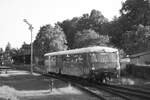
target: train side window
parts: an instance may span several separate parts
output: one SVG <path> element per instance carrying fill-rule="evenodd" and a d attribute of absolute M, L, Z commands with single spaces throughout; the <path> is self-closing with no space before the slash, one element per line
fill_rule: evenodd
<path fill-rule="evenodd" d="M 51 61 L 56 61 L 56 56 L 53 56 L 51 57 L 50 58 Z"/>
<path fill-rule="evenodd" d="M 49 59 L 49 56 L 45 56 L 44 59 L 47 60 Z"/>
<path fill-rule="evenodd" d="M 98 60 L 96 54 L 97 53 L 92 53 L 90 54 L 91 62 L 98 62 Z"/>
<path fill-rule="evenodd" d="M 117 60 L 117 54 L 115 53 L 97 53 L 97 55 L 96 55 L 99 62 L 107 63 L 108 62 L 116 62 Z"/>

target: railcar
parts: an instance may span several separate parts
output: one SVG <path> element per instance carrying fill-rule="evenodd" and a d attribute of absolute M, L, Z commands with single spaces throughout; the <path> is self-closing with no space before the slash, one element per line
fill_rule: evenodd
<path fill-rule="evenodd" d="M 119 54 L 118 49 L 109 47 L 99 46 L 93 46 L 95 47 L 90 47 L 75 49 L 63 51 L 47 53 L 45 55 L 46 58 L 45 63 L 45 72 L 49 72 L 53 73 L 69 75 L 84 78 L 86 78 L 90 80 L 95 80 L 101 82 L 109 78 L 110 80 L 110 78 L 119 76 L 120 69 L 119 58 Z"/>

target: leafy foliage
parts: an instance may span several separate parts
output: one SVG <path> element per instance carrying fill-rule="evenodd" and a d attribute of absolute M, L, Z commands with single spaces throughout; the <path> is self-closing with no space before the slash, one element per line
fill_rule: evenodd
<path fill-rule="evenodd" d="M 129 21 L 133 24 L 131 25 L 136 25 L 140 24 L 145 25 L 150 25 L 150 7 L 149 0 L 127 0 L 125 3 L 124 2 L 120 11 L 122 15 L 122 16 L 126 16 L 128 21 Z"/>
<path fill-rule="evenodd" d="M 38 34 L 37 33 L 36 40 L 34 42 L 34 49 L 35 49 L 34 51 L 36 56 L 42 57 L 45 53 L 50 52 L 63 50 L 67 49 L 67 46 L 65 45 L 66 43 L 66 38 L 61 28 L 57 25 L 54 27 L 53 27 L 50 25 L 46 25 L 42 27 L 41 27 Z"/>
<path fill-rule="evenodd" d="M 85 29 L 91 29 L 99 33 L 101 33 L 101 25 L 104 23 L 108 22 L 107 18 L 104 17 L 101 13 L 101 12 L 94 9 L 93 9 L 90 14 L 91 15 L 87 14 L 83 14 L 83 15 L 80 19 L 77 24 L 77 30 L 80 31 L 84 30 Z"/>
<path fill-rule="evenodd" d="M 150 23 L 150 5 L 148 1 L 149 0 L 126 0 L 125 3 L 122 4 L 122 8 L 120 10 L 121 16 L 117 18 L 115 16 L 114 20 L 108 23 L 104 23 L 101 28 L 104 33 L 109 35 L 111 38 L 110 37 L 110 42 L 113 43 L 114 46 L 121 49 L 125 50 L 127 54 L 130 54 L 136 52 L 141 51 L 141 49 L 145 50 L 144 49 L 143 47 L 139 47 L 143 45 L 139 45 L 139 44 L 142 39 L 144 39 L 144 36 L 143 38 L 140 36 L 138 35 L 137 37 L 137 33 L 141 34 L 141 35 L 145 33 L 139 31 L 139 28 L 134 28 L 137 26 L 141 24 L 141 25 L 148 26 Z M 130 49 L 128 48 L 132 48 L 132 45 L 135 46 L 134 42 L 129 42 L 134 40 L 137 41 L 140 41 L 138 42 L 135 43 L 137 43 L 137 47 L 133 47 L 137 49 L 128 50 Z M 144 47 L 144 45 L 147 45 L 146 42 L 142 42 Z"/>
<path fill-rule="evenodd" d="M 78 32 L 82 32 L 84 30 L 89 30 L 89 29 L 93 30 L 99 34 L 103 34 L 103 32 L 101 30 L 102 24 L 108 22 L 108 20 L 102 15 L 100 11 L 94 10 L 92 10 L 89 16 L 89 14 L 84 14 L 80 17 L 74 17 L 74 18 L 70 20 L 66 20 L 62 22 L 58 22 L 57 24 L 60 25 L 64 32 L 67 38 L 68 46 L 69 49 L 72 49 L 76 47 L 75 45 L 77 44 L 75 43 L 77 38 L 76 37 L 78 34 Z"/>
<path fill-rule="evenodd" d="M 20 54 L 20 50 L 18 49 L 12 48 L 10 52 L 10 56 L 12 57 Z"/>
<path fill-rule="evenodd" d="M 75 42 L 74 47 L 77 48 L 86 47 L 96 45 L 104 45 L 102 46 L 106 45 L 105 46 L 109 43 L 109 37 L 108 36 L 100 35 L 93 30 L 89 29 L 89 30 L 78 31 L 76 34 L 75 38 Z"/>
<path fill-rule="evenodd" d="M 8 42 L 7 46 L 6 44 L 5 52 L 9 52 L 11 49 L 11 44 Z"/>
<path fill-rule="evenodd" d="M 74 37 L 76 32 L 77 32 L 76 28 L 77 30 L 77 25 L 79 18 L 75 17 L 73 19 L 69 20 L 64 20 L 61 24 L 61 22 L 56 23 L 63 29 L 65 36 L 66 34 L 67 44 L 69 49 L 72 49 L 73 47 L 74 41 Z"/>
<path fill-rule="evenodd" d="M 128 31 L 124 34 L 123 38 L 124 36 L 124 43 L 123 47 L 124 45 L 124 50 L 129 54 L 131 54 L 141 52 L 144 50 L 150 49 L 150 42 L 149 44 L 150 40 L 150 26 L 146 26 L 140 25 L 134 30 Z"/>
<path fill-rule="evenodd" d="M 0 61 L 1 59 L 1 58 L 3 54 L 3 50 L 4 49 L 0 48 Z"/>

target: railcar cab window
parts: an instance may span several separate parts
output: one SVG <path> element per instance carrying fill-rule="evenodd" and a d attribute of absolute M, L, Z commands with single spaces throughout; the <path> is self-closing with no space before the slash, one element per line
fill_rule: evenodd
<path fill-rule="evenodd" d="M 56 61 L 56 56 L 45 56 L 44 58 L 45 60 Z"/>
<path fill-rule="evenodd" d="M 44 59 L 47 60 L 49 59 L 49 56 L 44 56 Z"/>
<path fill-rule="evenodd" d="M 115 53 L 99 53 L 95 52 L 97 53 L 92 53 L 90 54 L 91 60 L 91 62 L 99 62 L 104 63 L 113 62 L 117 62 L 117 54 Z"/>

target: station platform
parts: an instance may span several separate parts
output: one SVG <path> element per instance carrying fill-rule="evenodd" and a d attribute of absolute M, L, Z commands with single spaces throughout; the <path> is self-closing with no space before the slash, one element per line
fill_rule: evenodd
<path fill-rule="evenodd" d="M 0 76 L 0 100 L 97 100 L 99 99 L 83 92 L 72 86 L 70 84 L 57 79 L 52 78 L 43 76 L 37 73 L 29 74 L 31 73 L 27 71 L 13 70 L 8 70 L 7 74 L 5 73 L 1 73 Z M 51 83 L 53 80 L 53 86 L 52 83 Z"/>
<path fill-rule="evenodd" d="M 6 72 L 12 68 L 5 66 L 0 66 L 0 74 L 3 72 L 8 73 Z"/>

